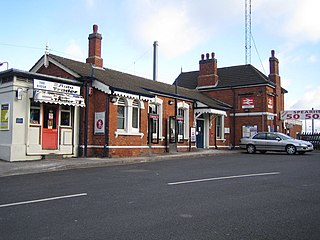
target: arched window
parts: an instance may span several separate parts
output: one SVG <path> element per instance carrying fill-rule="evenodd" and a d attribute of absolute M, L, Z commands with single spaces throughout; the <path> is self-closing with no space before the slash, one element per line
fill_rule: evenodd
<path fill-rule="evenodd" d="M 119 98 L 117 104 L 118 102 L 117 119 L 117 129 L 125 130 L 126 128 L 126 121 L 127 109 L 126 102 L 124 98 Z"/>
<path fill-rule="evenodd" d="M 139 128 L 139 102 L 138 100 L 134 100 L 132 103 L 132 129 L 134 130 L 138 130 Z"/>

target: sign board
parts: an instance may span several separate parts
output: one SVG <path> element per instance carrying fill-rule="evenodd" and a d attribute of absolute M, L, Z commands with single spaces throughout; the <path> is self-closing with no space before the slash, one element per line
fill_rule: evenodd
<path fill-rule="evenodd" d="M 269 109 L 273 109 L 273 98 L 272 97 L 268 97 L 268 100 L 267 105 Z"/>
<path fill-rule="evenodd" d="M 242 137 L 244 138 L 248 138 L 252 136 L 257 133 L 257 125 L 245 125 L 247 126 L 242 126 Z"/>
<path fill-rule="evenodd" d="M 244 97 L 246 98 L 242 98 L 242 109 L 249 109 L 254 108 L 254 98 L 252 97 Z"/>
<path fill-rule="evenodd" d="M 320 119 L 320 110 L 288 110 L 290 111 L 285 111 L 281 112 L 281 120 L 309 120 Z"/>
<path fill-rule="evenodd" d="M 196 128 L 191 128 L 190 131 L 191 135 L 190 133 L 191 138 L 191 142 L 196 142 Z"/>
<path fill-rule="evenodd" d="M 105 112 L 95 112 L 95 119 L 94 134 L 105 134 Z"/>
<path fill-rule="evenodd" d="M 76 86 L 62 83 L 48 81 L 42 80 L 34 79 L 34 89 L 38 89 L 43 90 L 56 92 L 70 94 L 80 95 L 80 86 Z"/>
<path fill-rule="evenodd" d="M 1 112 L 0 115 L 1 116 L 0 123 L 0 130 L 9 130 L 9 119 L 10 109 L 10 105 L 8 104 L 1 104 L 0 107 Z"/>

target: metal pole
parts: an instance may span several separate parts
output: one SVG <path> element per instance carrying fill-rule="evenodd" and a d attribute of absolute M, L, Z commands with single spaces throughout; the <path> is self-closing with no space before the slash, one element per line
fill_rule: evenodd
<path fill-rule="evenodd" d="M 158 77 L 158 56 L 157 58 L 158 52 L 158 43 L 156 40 L 153 45 L 154 49 L 153 68 L 153 80 L 155 81 L 159 80 L 157 79 Z"/>

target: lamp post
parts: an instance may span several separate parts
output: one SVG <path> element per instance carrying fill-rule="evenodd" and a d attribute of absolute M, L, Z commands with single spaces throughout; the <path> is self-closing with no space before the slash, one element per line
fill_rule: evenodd
<path fill-rule="evenodd" d="M 7 62 L 0 62 L 0 66 L 3 66 L 3 64 L 7 64 L 7 71 L 9 67 L 9 63 Z"/>

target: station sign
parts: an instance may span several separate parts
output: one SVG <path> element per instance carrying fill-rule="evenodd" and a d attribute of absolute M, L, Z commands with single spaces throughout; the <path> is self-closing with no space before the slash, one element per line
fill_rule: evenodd
<path fill-rule="evenodd" d="M 281 112 L 281 120 L 309 120 L 320 119 L 320 110 L 287 110 L 289 111 L 285 111 Z"/>

